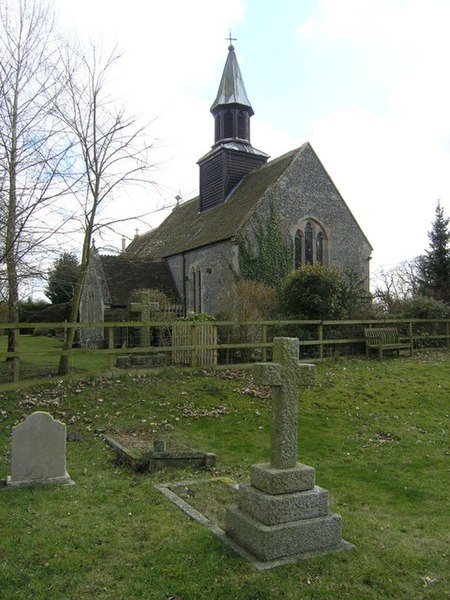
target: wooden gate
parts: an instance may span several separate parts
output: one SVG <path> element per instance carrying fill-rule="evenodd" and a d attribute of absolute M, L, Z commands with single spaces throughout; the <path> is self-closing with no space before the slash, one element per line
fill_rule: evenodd
<path fill-rule="evenodd" d="M 209 367 L 217 364 L 217 349 L 203 347 L 217 345 L 217 326 L 212 323 L 196 323 L 192 324 L 184 323 L 174 323 L 172 329 L 172 360 L 174 365 L 185 365 L 195 367 Z M 178 349 L 184 346 L 195 346 L 195 348 Z"/>

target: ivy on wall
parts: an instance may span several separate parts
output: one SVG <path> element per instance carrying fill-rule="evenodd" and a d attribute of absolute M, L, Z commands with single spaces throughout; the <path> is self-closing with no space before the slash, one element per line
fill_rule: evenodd
<path fill-rule="evenodd" d="M 293 251 L 292 244 L 286 241 L 281 228 L 280 221 L 273 202 L 271 201 L 268 218 L 263 222 L 258 219 L 255 229 L 256 251 L 254 251 L 251 243 L 245 239 L 239 242 L 239 264 L 241 277 L 245 280 L 252 280 L 261 282 L 273 287 L 278 287 L 283 279 L 293 269 Z"/>

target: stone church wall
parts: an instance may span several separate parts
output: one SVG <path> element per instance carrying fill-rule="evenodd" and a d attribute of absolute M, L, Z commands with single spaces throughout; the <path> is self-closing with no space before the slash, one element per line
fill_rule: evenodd
<path fill-rule="evenodd" d="M 178 255 L 168 259 L 169 264 L 180 296 L 186 301 L 187 312 L 203 312 L 215 315 L 223 310 L 227 291 L 232 289 L 235 275 L 238 271 L 238 259 L 237 246 L 230 242 L 226 242 L 213 244 L 209 246 L 186 252 L 184 256 Z M 200 298 L 198 292 L 201 287 Z"/>
<path fill-rule="evenodd" d="M 349 269 L 359 274 L 369 288 L 369 259 L 372 249 L 355 219 L 335 186 L 312 149 L 307 147 L 291 165 L 261 200 L 254 219 L 262 221 L 269 216 L 271 204 L 273 204 L 280 219 L 281 228 L 294 245 L 295 231 L 309 219 L 320 226 L 326 238 L 326 250 L 324 264 L 330 266 L 334 265 L 343 270 Z M 252 225 L 247 230 L 251 238 Z"/>

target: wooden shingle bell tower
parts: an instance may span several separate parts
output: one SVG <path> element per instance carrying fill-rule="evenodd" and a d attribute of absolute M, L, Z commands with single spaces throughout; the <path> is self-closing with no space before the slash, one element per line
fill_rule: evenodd
<path fill-rule="evenodd" d="M 250 118 L 254 113 L 247 96 L 244 84 L 231 39 L 228 49 L 228 54 L 216 98 L 210 109 L 213 115 L 215 124 L 214 144 L 209 152 L 198 161 L 200 169 L 200 212 L 211 208 L 226 201 L 227 197 L 243 178 L 246 174 L 267 162 L 268 155 L 252 147 L 250 140 Z"/>

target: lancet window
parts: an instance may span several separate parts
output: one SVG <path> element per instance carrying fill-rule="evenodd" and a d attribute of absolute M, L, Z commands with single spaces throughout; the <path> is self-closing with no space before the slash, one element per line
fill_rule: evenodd
<path fill-rule="evenodd" d="M 328 254 L 327 237 L 324 230 L 320 224 L 313 220 L 308 220 L 300 224 L 294 234 L 294 266 L 297 269 L 304 265 L 318 263 L 323 264 L 327 264 L 328 260 Z"/>

